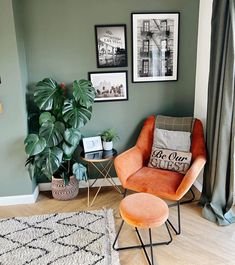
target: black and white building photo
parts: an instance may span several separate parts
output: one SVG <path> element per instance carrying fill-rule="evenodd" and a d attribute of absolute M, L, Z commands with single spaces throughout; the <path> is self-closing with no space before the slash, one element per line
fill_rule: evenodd
<path fill-rule="evenodd" d="M 96 43 L 97 63 L 97 67 L 123 67 L 127 66 L 127 57 L 126 34 L 126 25 L 95 25 Z"/>
<path fill-rule="evenodd" d="M 132 14 L 133 36 L 133 81 L 137 82 L 160 81 L 177 80 L 178 40 L 178 29 L 179 13 L 173 13 L 165 14 L 161 13 L 153 14 Z"/>

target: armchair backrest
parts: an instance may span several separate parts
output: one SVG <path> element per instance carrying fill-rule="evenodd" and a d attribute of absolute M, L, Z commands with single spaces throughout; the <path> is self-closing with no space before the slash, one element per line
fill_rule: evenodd
<path fill-rule="evenodd" d="M 153 138 L 155 125 L 155 116 L 149 116 L 145 121 L 139 136 L 137 140 L 136 146 L 140 149 L 143 155 L 144 164 L 146 165 L 148 163 L 151 152 L 153 142 Z"/>
<path fill-rule="evenodd" d="M 199 119 L 195 119 L 194 125 L 192 133 L 191 147 L 192 159 L 192 163 L 197 157 L 201 156 L 205 158 L 206 160 L 206 147 L 204 138 L 203 127 L 202 123 Z"/>
<path fill-rule="evenodd" d="M 136 146 L 140 149 L 143 155 L 144 163 L 144 165 L 148 163 L 151 152 L 153 141 L 154 132 L 155 126 L 155 116 L 153 115 L 148 117 L 145 121 L 144 125 L 137 140 Z M 195 119 L 195 120 L 192 132 L 191 145 L 192 158 L 192 162 L 199 156 L 206 158 L 206 150 L 203 131 L 203 127 L 201 122 L 199 119 Z"/>

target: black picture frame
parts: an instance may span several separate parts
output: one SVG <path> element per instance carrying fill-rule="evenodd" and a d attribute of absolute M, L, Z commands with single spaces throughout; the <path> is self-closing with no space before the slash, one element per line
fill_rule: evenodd
<path fill-rule="evenodd" d="M 179 36 L 180 16 L 179 12 L 143 12 L 139 13 L 131 13 L 132 43 L 132 82 L 135 83 L 150 82 L 173 81 L 177 81 L 178 79 L 179 44 Z"/>
<path fill-rule="evenodd" d="M 92 83 L 92 84 L 95 89 L 96 93 L 95 102 L 99 102 L 120 101 L 124 101 L 128 100 L 128 71 L 103 71 L 101 72 L 88 72 L 88 78 Z"/>
<path fill-rule="evenodd" d="M 97 68 L 122 67 L 127 67 L 128 65 L 127 49 L 126 24 L 111 24 L 109 25 L 95 25 L 95 32 L 96 48 Z"/>

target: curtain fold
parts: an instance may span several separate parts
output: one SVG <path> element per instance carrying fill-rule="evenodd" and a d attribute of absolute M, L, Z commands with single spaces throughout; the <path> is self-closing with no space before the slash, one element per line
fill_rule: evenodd
<path fill-rule="evenodd" d="M 235 0 L 214 0 L 213 4 L 211 40 L 211 51 L 210 68 L 208 92 L 207 127 L 207 131 L 206 140 L 207 144 L 208 158 L 204 173 L 203 189 L 201 198 L 201 202 L 204 206 L 202 212 L 203 217 L 220 225 L 227 225 L 235 221 L 235 216 L 232 211 L 234 183 L 234 155 L 235 111 L 235 102 L 234 98 L 235 94 L 235 85 L 234 81 L 235 69 L 234 56 L 235 44 L 235 29 L 234 25 L 235 21 Z"/>

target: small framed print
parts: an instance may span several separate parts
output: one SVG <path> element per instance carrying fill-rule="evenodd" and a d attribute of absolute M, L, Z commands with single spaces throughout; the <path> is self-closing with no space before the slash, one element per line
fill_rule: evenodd
<path fill-rule="evenodd" d="M 95 102 L 115 101 L 119 101 L 128 100 L 128 88 L 127 75 L 127 71 L 116 71 L 112 72 L 90 72 L 88 73 L 88 77 L 92 84 L 95 89 L 96 93 Z"/>
<path fill-rule="evenodd" d="M 132 13 L 132 37 L 133 65 L 132 82 L 145 82 L 168 81 L 176 81 L 178 77 L 178 53 L 179 19 L 179 12 L 171 12 L 167 13 Z"/>
<path fill-rule="evenodd" d="M 122 25 L 96 25 L 95 28 L 96 47 L 97 61 L 97 68 L 106 67 L 127 67 L 127 55 L 126 32 L 126 25 L 120 24 Z"/>
<path fill-rule="evenodd" d="M 96 137 L 91 137 L 83 138 L 83 143 L 84 153 L 98 151 L 103 150 L 101 138 L 100 136 L 94 136 Z"/>

